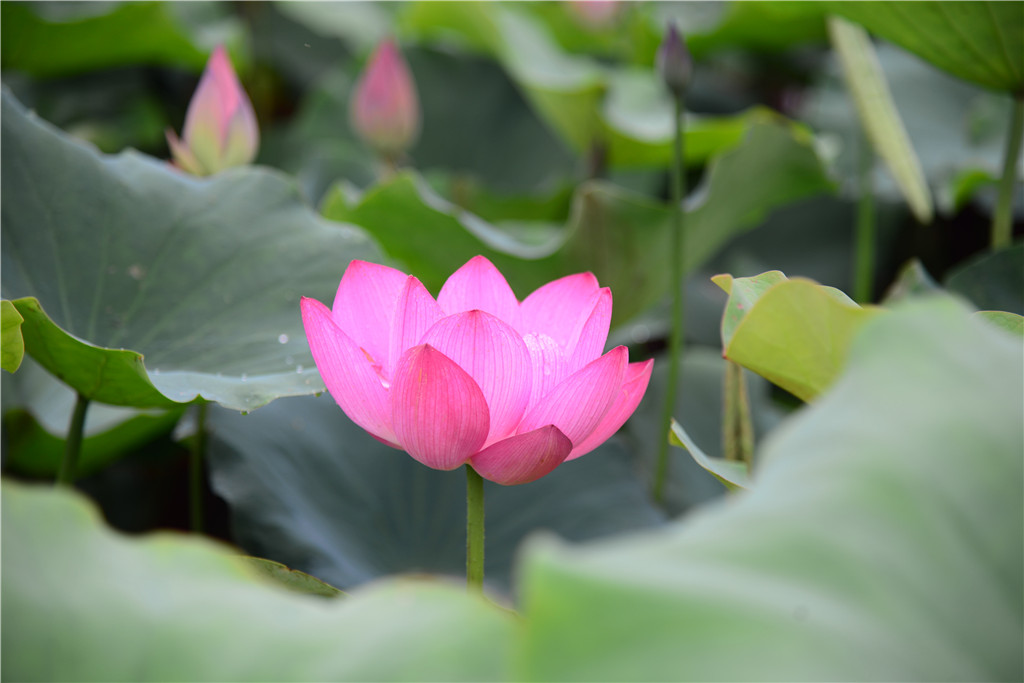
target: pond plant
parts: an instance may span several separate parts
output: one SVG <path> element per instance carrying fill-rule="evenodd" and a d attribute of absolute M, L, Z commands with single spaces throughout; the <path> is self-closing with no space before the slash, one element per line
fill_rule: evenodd
<path fill-rule="evenodd" d="M 2 679 L 14 680 L 1020 680 L 1024 675 L 1024 251 L 1024 4 L 1017 2 L 572 2 L 218 3 L 0 3 L 0 214 L 2 382 Z"/>

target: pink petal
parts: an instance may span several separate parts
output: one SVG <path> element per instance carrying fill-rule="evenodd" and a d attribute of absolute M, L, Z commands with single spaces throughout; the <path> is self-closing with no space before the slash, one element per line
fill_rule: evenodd
<path fill-rule="evenodd" d="M 379 439 L 394 445 L 397 441 L 392 424 L 390 398 L 379 377 L 358 345 L 334 323 L 331 312 L 319 301 L 304 297 L 301 301 L 301 311 L 307 339 L 316 365 L 329 392 L 347 416 L 358 425 Z"/>
<path fill-rule="evenodd" d="M 546 334 L 567 350 L 570 342 L 573 338 L 578 319 L 592 311 L 592 297 L 599 288 L 597 278 L 590 272 L 567 276 L 544 285 L 533 292 L 522 302 L 520 330 L 524 335 L 532 332 Z"/>
<path fill-rule="evenodd" d="M 645 393 L 651 376 L 654 360 L 649 360 L 644 362 L 632 363 L 627 366 L 622 386 L 611 407 L 591 434 L 575 447 L 566 459 L 571 460 L 590 452 L 616 433 L 635 410 Z"/>
<path fill-rule="evenodd" d="M 628 352 L 625 346 L 619 346 L 592 362 L 557 386 L 530 409 L 516 430 L 521 434 L 548 424 L 554 424 L 575 444 L 580 443 L 596 428 L 611 406 L 620 390 L 628 359 Z"/>
<path fill-rule="evenodd" d="M 568 365 L 560 345 L 550 337 L 544 334 L 527 334 L 523 338 L 530 354 L 533 372 L 531 393 L 528 406 L 534 406 L 568 375 Z"/>
<path fill-rule="evenodd" d="M 487 403 L 481 390 L 469 375 L 454 362 L 432 347 L 425 344 L 405 350 L 396 366 L 392 388 L 393 423 L 398 442 L 415 459 L 433 469 L 450 470 L 462 465 L 483 446 L 489 427 Z"/>
<path fill-rule="evenodd" d="M 391 365 L 387 366 L 386 375 L 392 376 L 393 366 L 405 350 L 419 344 L 424 335 L 430 327 L 444 316 L 441 308 L 418 279 L 410 275 L 407 279 L 397 302 L 390 332 L 390 344 L 388 357 Z"/>
<path fill-rule="evenodd" d="M 449 315 L 472 310 L 479 310 L 487 312 L 514 327 L 518 327 L 519 315 L 519 302 L 504 277 L 493 264 L 483 256 L 475 256 L 449 277 L 439 293 L 437 300 L 443 310 Z"/>
<path fill-rule="evenodd" d="M 371 357 L 371 362 L 383 368 L 393 367 L 396 360 L 389 359 L 390 331 L 397 302 L 405 286 L 407 275 L 390 267 L 353 259 L 348 266 L 340 283 L 333 305 L 333 314 L 336 324 Z"/>
<path fill-rule="evenodd" d="M 490 417 L 490 427 L 486 444 L 513 434 L 527 407 L 531 391 L 532 373 L 530 354 L 524 341 L 512 327 L 494 316 L 478 309 L 448 316 L 436 323 L 422 338 L 422 342 L 435 348 L 457 364 L 474 379 L 486 400 Z"/>
<path fill-rule="evenodd" d="M 538 429 L 504 439 L 493 444 L 471 458 L 470 465 L 484 478 L 502 485 L 513 485 L 531 482 L 553 471 L 566 457 L 572 449 L 571 441 L 553 425 L 548 425 Z"/>
<path fill-rule="evenodd" d="M 612 312 L 612 295 L 609 288 L 603 288 L 594 294 L 591 301 L 590 312 L 587 317 L 578 319 L 578 325 L 573 333 L 572 346 L 567 349 L 569 372 L 574 372 L 583 367 L 588 363 L 602 355 L 609 331 Z"/>

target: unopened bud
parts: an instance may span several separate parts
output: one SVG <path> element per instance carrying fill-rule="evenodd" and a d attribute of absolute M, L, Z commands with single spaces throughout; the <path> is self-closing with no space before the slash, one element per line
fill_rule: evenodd
<path fill-rule="evenodd" d="M 210 175 L 230 167 L 248 164 L 255 158 L 259 145 L 259 130 L 251 102 L 240 84 L 224 49 L 219 45 L 210 57 L 188 108 L 181 140 L 171 130 L 167 130 L 167 138 L 174 161 L 184 171 L 197 175 Z"/>
<path fill-rule="evenodd" d="M 396 44 L 391 40 L 384 40 L 377 47 L 355 87 L 350 106 L 350 119 L 352 127 L 362 138 L 382 155 L 395 156 L 408 149 L 417 140 L 420 124 L 420 112 L 418 99 L 409 69 Z"/>
<path fill-rule="evenodd" d="M 603 29 L 611 27 L 616 21 L 622 8 L 622 0 L 568 0 L 568 7 L 575 19 L 585 26 L 592 29 Z"/>
<path fill-rule="evenodd" d="M 681 98 L 685 93 L 691 79 L 693 68 L 692 58 L 683 38 L 673 23 L 669 27 L 665 37 L 658 51 L 656 64 L 658 72 L 666 86 L 676 98 Z"/>

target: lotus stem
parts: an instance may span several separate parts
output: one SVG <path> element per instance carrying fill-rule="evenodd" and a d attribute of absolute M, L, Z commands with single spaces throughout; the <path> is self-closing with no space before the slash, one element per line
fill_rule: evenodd
<path fill-rule="evenodd" d="M 467 584 L 470 590 L 482 591 L 483 587 L 484 565 L 484 545 L 485 541 L 484 526 L 484 498 L 483 479 L 468 463 L 465 467 L 467 476 Z"/>
<path fill-rule="evenodd" d="M 197 420 L 196 431 L 190 454 L 190 525 L 193 532 L 202 532 L 204 528 L 204 466 L 206 443 L 206 427 L 208 404 L 204 402 L 197 405 Z"/>
<path fill-rule="evenodd" d="M 870 303 L 873 292 L 876 230 L 872 173 L 874 166 L 874 154 L 869 141 L 862 136 L 860 147 L 858 177 L 858 197 L 855 241 L 854 272 L 854 299 L 860 303 Z"/>
<path fill-rule="evenodd" d="M 672 169 L 671 194 L 673 209 L 673 224 L 669 267 L 672 292 L 671 330 L 669 344 L 669 367 L 659 440 L 659 449 L 652 488 L 652 497 L 657 504 L 663 501 L 665 484 L 668 473 L 668 438 L 680 374 L 680 364 L 683 351 L 683 310 L 685 281 L 683 277 L 684 243 L 684 225 L 685 215 L 682 201 L 686 191 L 683 155 L 684 107 L 683 97 L 678 95 L 675 99 L 675 131 L 673 148 L 674 156 Z"/>
<path fill-rule="evenodd" d="M 992 225 L 991 243 L 992 249 L 1000 249 L 1010 245 L 1012 238 L 1012 218 L 1013 196 L 1016 179 L 1017 166 L 1024 137 L 1024 94 L 1017 94 L 1014 98 L 1010 129 L 1008 136 L 1002 175 L 1000 180 L 997 203 Z"/>
<path fill-rule="evenodd" d="M 71 485 L 74 481 L 81 450 L 86 414 L 90 400 L 81 394 L 77 393 L 66 440 L 65 453 L 55 481 L 57 485 Z"/>
<path fill-rule="evenodd" d="M 733 361 L 726 360 L 724 387 L 723 447 L 725 459 L 752 464 L 754 445 L 753 429 L 745 374 L 742 367 Z"/>

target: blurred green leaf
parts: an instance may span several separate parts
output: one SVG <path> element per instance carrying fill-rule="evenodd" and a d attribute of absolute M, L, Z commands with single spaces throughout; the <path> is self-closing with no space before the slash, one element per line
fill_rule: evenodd
<path fill-rule="evenodd" d="M 205 32 L 209 39 L 196 41 L 178 16 L 173 3 L 151 2 L 89 4 L 94 6 L 74 17 L 48 17 L 50 10 L 35 3 L 5 2 L 0 6 L 0 25 L 2 29 L 0 56 L 5 69 L 17 69 L 39 77 L 67 76 L 104 68 L 141 63 L 180 66 L 196 71 L 203 69 L 209 51 L 218 42 L 224 42 L 232 33 L 228 23 L 216 28 L 208 23 Z"/>
<path fill-rule="evenodd" d="M 291 569 L 282 564 L 261 558 L 253 557 L 243 557 L 242 560 L 262 575 L 283 586 L 298 593 L 317 595 L 330 598 L 343 597 L 344 593 L 338 589 L 310 575 L 300 571 Z"/>
<path fill-rule="evenodd" d="M 888 84 L 867 32 L 859 26 L 837 17 L 829 17 L 828 24 L 832 44 L 838 55 L 844 71 L 847 86 L 857 107 L 861 123 L 876 154 L 887 164 L 913 213 L 921 223 L 930 223 L 933 215 L 931 197 L 923 171 L 891 95 Z M 871 191 L 866 187 L 861 191 Z"/>
<path fill-rule="evenodd" d="M 824 44 L 827 38 L 825 23 L 825 11 L 820 3 L 768 0 L 763 2 L 735 2 L 723 3 L 725 10 L 720 20 L 712 28 L 699 28 L 695 31 L 689 31 L 687 22 L 680 23 L 680 27 L 686 34 L 687 43 L 694 55 L 699 57 L 714 51 L 739 48 L 756 52 L 777 52 L 804 43 L 815 43 Z M 676 12 L 672 5 L 683 6 L 696 3 L 665 3 L 663 13 L 670 16 Z"/>
<path fill-rule="evenodd" d="M 607 164 L 613 168 L 663 167 L 672 161 L 673 115 L 672 101 L 648 62 L 641 67 L 608 67 L 589 58 L 566 53 L 534 11 L 515 3 L 451 3 L 419 2 L 410 5 L 399 18 L 404 31 L 421 41 L 442 43 L 456 40 L 466 47 L 488 54 L 499 61 L 543 119 L 578 153 L 589 150 L 596 142 L 602 150 Z M 685 154 L 688 164 L 701 164 L 710 156 L 732 147 L 763 114 L 758 109 L 739 116 L 690 118 L 687 125 Z"/>
<path fill-rule="evenodd" d="M 521 231 L 513 235 L 483 221 L 435 196 L 416 175 L 404 174 L 370 189 L 360 197 L 339 185 L 324 199 L 323 214 L 330 219 L 354 223 L 365 228 L 391 257 L 401 261 L 434 292 L 448 276 L 475 254 L 484 254 L 500 268 L 520 297 L 557 276 L 590 270 L 616 294 L 614 324 L 619 324 L 658 301 L 670 288 L 666 257 L 673 223 L 670 208 L 605 182 L 591 181 L 578 187 L 569 224 L 564 231 L 542 224 L 528 241 Z M 713 160 L 705 185 L 697 190 L 688 209 L 684 267 L 689 271 L 711 257 L 731 236 L 757 226 L 769 212 L 796 199 L 829 191 L 833 187 L 803 130 L 767 117 L 751 128 L 739 146 Z"/>
<path fill-rule="evenodd" d="M 198 537 L 164 533 L 131 538 L 104 528 L 99 512 L 79 495 L 64 489 L 30 487 L 4 482 L 2 498 L 4 551 L 2 594 L 5 618 L 19 627 L 2 629 L 4 680 L 131 680 L 135 681 L 202 680 L 494 680 L 507 671 L 510 642 L 516 626 L 509 614 L 459 586 L 404 579 L 380 584 L 340 601 L 298 594 L 270 582 L 227 548 Z"/>
<path fill-rule="evenodd" d="M 0 367 L 8 372 L 13 373 L 19 369 L 24 355 L 24 341 L 21 328 L 24 319 L 10 300 L 3 299 L 0 303 L 0 337 L 2 337 L 2 351 L 0 351 Z"/>
<path fill-rule="evenodd" d="M 380 443 L 345 417 L 329 395 L 277 401 L 249 417 L 221 409 L 210 409 L 208 454 L 213 488 L 231 507 L 234 540 L 248 552 L 302 570 L 345 590 L 385 575 L 403 572 L 426 572 L 465 577 L 465 477 L 462 471 L 445 472 L 426 468 L 404 453 Z M 507 593 L 515 554 L 521 539 L 537 528 L 549 529 L 568 539 L 582 540 L 661 525 L 664 516 L 647 500 L 645 483 L 633 475 L 627 455 L 614 441 L 528 485 L 507 487 L 485 483 L 487 529 L 485 582 Z"/>
<path fill-rule="evenodd" d="M 1024 5 L 1020 2 L 993 2 L 986 0 L 955 1 L 889 2 L 823 2 L 827 9 L 862 25 L 870 32 L 894 43 L 954 75 L 991 89 L 1015 93 L 1024 92 Z"/>
<path fill-rule="evenodd" d="M 994 252 L 984 252 L 962 264 L 948 273 L 945 282 L 947 289 L 966 297 L 979 309 L 1006 311 L 1018 314 L 1024 314 L 1024 242 L 1019 242 L 1007 248 Z"/>
<path fill-rule="evenodd" d="M 730 490 L 745 490 L 750 488 L 750 477 L 749 468 L 744 462 L 731 461 L 718 457 L 709 456 L 700 449 L 679 423 L 673 419 L 669 436 L 670 444 L 680 447 L 687 451 L 697 464 L 713 475 Z"/>
<path fill-rule="evenodd" d="M 329 298 L 350 258 L 375 259 L 377 252 L 364 235 L 350 227 L 327 223 L 305 205 L 292 183 L 265 169 L 239 169 L 205 181 L 189 177 L 160 162 L 131 152 L 110 158 L 71 140 L 24 112 L 9 93 L 3 93 L 3 164 L 20 172 L 5 175 L 3 185 L 3 290 L 23 315 L 26 350 L 48 370 L 88 398 L 117 405 L 167 407 L 201 397 L 240 410 L 251 410 L 280 396 L 309 394 L 324 389 L 305 342 L 297 303 L 301 295 Z"/>
<path fill-rule="evenodd" d="M 725 357 L 759 374 L 803 400 L 810 401 L 823 392 L 839 375 L 845 363 L 851 340 L 860 327 L 881 311 L 875 307 L 862 308 L 840 291 L 802 278 L 789 280 L 776 270 L 751 278 L 733 279 L 728 275 L 715 276 L 716 283 L 732 295 L 723 317 L 722 336 Z"/>
<path fill-rule="evenodd" d="M 1023 519 L 1016 512 L 1022 500 L 1024 434 L 1019 427 L 1024 401 L 1020 386 L 1024 357 L 1020 343 L 976 320 L 956 302 L 943 299 L 914 303 L 868 323 L 854 341 L 847 370 L 827 395 L 784 426 L 761 453 L 757 489 L 696 513 L 658 533 L 576 547 L 537 542 L 526 550 L 520 591 L 527 629 L 519 677 L 528 680 L 1016 680 L 1021 679 Z"/>
<path fill-rule="evenodd" d="M 1009 99 L 948 75 L 916 57 L 888 43 L 878 43 L 873 47 L 889 84 L 895 108 L 900 112 L 912 146 L 920 161 L 938 208 L 945 213 L 953 212 L 983 186 L 985 176 L 997 177 L 1001 173 L 1006 135 L 1009 126 L 1011 103 Z M 820 80 L 806 93 L 799 117 L 811 124 L 835 154 L 835 167 L 850 188 L 857 187 L 858 155 L 862 127 L 837 65 L 822 70 Z M 901 191 L 884 165 L 877 165 L 872 182 L 878 196 L 896 202 L 902 201 Z"/>
<path fill-rule="evenodd" d="M 1024 318 L 1020 315 L 1003 311 L 978 311 L 976 315 L 1011 333 L 1024 337 Z"/>

